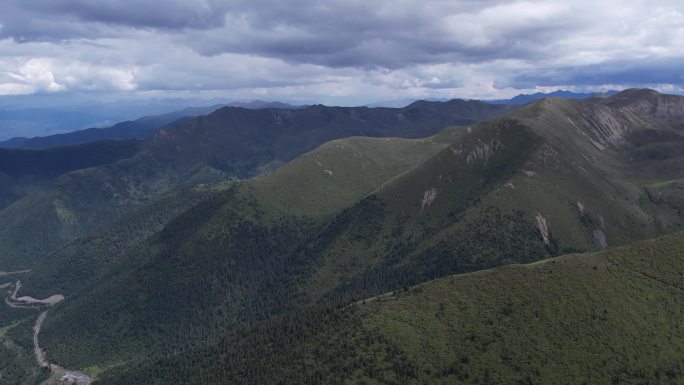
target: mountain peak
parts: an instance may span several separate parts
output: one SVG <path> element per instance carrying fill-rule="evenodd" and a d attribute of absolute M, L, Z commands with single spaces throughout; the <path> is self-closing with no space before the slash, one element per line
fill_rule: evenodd
<path fill-rule="evenodd" d="M 664 95 L 659 92 L 652 89 L 644 88 L 630 88 L 622 91 L 612 96 L 611 99 L 639 99 Z"/>
<path fill-rule="evenodd" d="M 520 105 L 529 103 L 538 100 L 551 97 L 557 97 L 567 99 L 573 99 L 582 100 L 602 95 L 612 95 L 617 93 L 617 91 L 608 91 L 604 93 L 591 92 L 579 93 L 567 90 L 558 90 L 553 92 L 545 93 L 539 92 L 531 94 L 520 94 L 510 99 L 485 100 L 485 102 L 492 104 L 509 104 Z"/>
<path fill-rule="evenodd" d="M 679 121 L 684 120 L 684 97 L 679 95 L 664 94 L 651 89 L 627 89 L 613 96 L 599 102 L 614 108 L 625 109 L 650 120 L 663 121 Z"/>

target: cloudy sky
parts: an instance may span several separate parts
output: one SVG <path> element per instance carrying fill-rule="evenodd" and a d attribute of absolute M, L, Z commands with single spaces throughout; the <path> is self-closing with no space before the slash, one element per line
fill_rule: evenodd
<path fill-rule="evenodd" d="M 282 1 L 238 0 L 1 0 L 0 5 L 0 95 L 92 95 L 127 98 L 176 97 L 315 101 L 332 104 L 361 104 L 381 100 L 434 97 L 503 98 L 521 93 L 566 89 L 579 91 L 645 87 L 679 93 L 684 91 L 684 4 L 681 0 L 575 0 L 571 1 L 437 0 L 294 0 Z"/>

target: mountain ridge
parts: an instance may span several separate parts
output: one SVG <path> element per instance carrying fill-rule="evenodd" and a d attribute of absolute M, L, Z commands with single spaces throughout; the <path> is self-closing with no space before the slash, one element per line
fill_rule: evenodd
<path fill-rule="evenodd" d="M 212 340 L 235 328 L 272 318 L 293 316 L 309 307 L 341 305 L 455 273 L 473 272 L 511 263 L 526 263 L 572 252 L 594 252 L 681 229 L 684 220 L 676 208 L 677 201 L 647 199 L 648 187 L 630 173 L 630 155 L 640 147 L 630 135 L 647 130 L 670 131 L 669 125 L 595 102 L 552 99 L 536 102 L 505 116 L 455 130 L 447 145 L 420 163 L 383 181 L 381 177 L 373 181 L 377 186 L 342 201 L 327 195 L 331 190 L 303 184 L 312 175 L 327 183 L 350 173 L 336 169 L 328 160 L 304 157 L 286 178 L 276 181 L 277 173 L 233 184 L 229 192 L 206 201 L 174 218 L 159 232 L 122 254 L 119 267 L 79 291 L 56 310 L 44 329 L 46 344 L 56 359 L 73 367 L 106 365 L 117 357 L 134 363 L 140 359 L 140 336 L 132 335 L 129 330 L 142 330 L 149 355 L 205 338 Z M 614 140 L 606 127 L 614 127 L 626 142 Z M 677 191 L 675 182 L 657 187 L 662 192 Z M 75 350 L 66 342 L 78 338 L 82 346 Z M 182 334 L 174 333 L 193 320 L 193 327 Z M 114 320 L 108 318 L 114 308 L 121 315 Z M 348 168 L 359 168 L 352 155 Z M 328 151 L 336 149 L 337 142 L 323 147 Z M 282 188 L 285 179 L 297 187 Z M 88 320 L 77 316 L 88 310 Z M 645 165 L 653 175 L 656 166 Z M 305 206 L 310 200 L 321 206 Z M 29 284 L 40 278 L 26 277 Z M 321 212 L 319 219 L 307 214 Z M 126 308 L 118 298 L 127 298 Z M 291 193 L 300 188 L 308 193 Z"/>
<path fill-rule="evenodd" d="M 250 177 L 270 172 L 283 164 L 329 140 L 357 135 L 370 136 L 401 136 L 410 138 L 430 135 L 447 126 L 468 123 L 507 112 L 511 107 L 465 102 L 418 106 L 404 109 L 377 109 L 315 106 L 301 109 L 248 109 L 233 107 L 224 107 L 208 115 L 195 118 L 157 131 L 150 137 L 142 141 L 133 156 L 94 168 L 73 171 L 58 177 L 45 188 L 22 198 L 0 212 L 0 253 L 8 264 L 11 258 L 16 263 L 25 258 L 35 259 L 97 226 L 108 223 L 129 209 L 144 204 L 157 195 L 178 187 Z M 44 232 L 49 241 L 35 243 L 29 235 L 33 230 L 48 227 L 52 230 Z M 26 216 L 25 207 L 31 207 L 31 212 L 43 214 Z M 39 217 L 46 219 L 37 223 Z"/>
<path fill-rule="evenodd" d="M 618 320 L 632 317 L 627 302 L 643 307 L 650 303 L 641 294 L 676 301 L 665 293 L 678 283 L 678 268 L 659 270 L 645 251 L 632 262 L 615 257 L 627 250 L 640 250 L 648 241 L 621 248 L 635 242 L 684 229 L 684 160 L 681 112 L 683 97 L 631 90 L 614 96 L 577 100 L 546 98 L 479 122 L 443 130 L 428 138 L 409 139 L 352 137 L 326 142 L 268 173 L 241 180 L 170 190 L 155 203 L 135 205 L 116 224 L 59 247 L 22 278 L 22 292 L 40 298 L 59 290 L 67 299 L 53 308 L 40 333 L 51 359 L 72 368 L 105 368 L 98 378 L 105 383 L 164 381 L 149 374 L 160 368 L 173 373 L 192 373 L 191 381 L 267 383 L 283 378 L 301 384 L 301 367 L 316 357 L 327 357 L 307 370 L 320 382 L 340 367 L 327 364 L 348 356 L 342 367 L 368 368 L 350 372 L 349 381 L 383 382 L 378 373 L 398 383 L 455 382 L 460 374 L 484 380 L 486 364 L 475 355 L 483 345 L 444 320 L 461 317 L 462 298 L 478 298 L 466 306 L 474 312 L 508 324 L 464 322 L 490 338 L 492 330 L 508 334 L 529 317 L 527 304 L 479 297 L 477 293 L 507 293 L 498 278 L 523 298 L 539 304 L 546 292 L 563 293 L 571 286 L 583 293 L 632 290 L 629 295 L 606 297 L 622 310 L 616 318 L 603 316 L 604 304 L 590 296 L 570 297 L 571 306 L 587 307 L 593 333 L 576 335 L 594 360 L 610 357 L 591 343 L 594 333 L 609 333 L 608 341 L 635 330 Z M 231 120 L 245 139 L 259 134 L 248 129 L 257 125 L 282 133 L 291 130 L 308 135 L 322 126 L 308 122 L 330 122 L 327 130 L 349 134 L 347 122 L 359 121 L 358 134 L 381 132 L 402 118 L 417 121 L 393 132 L 429 132 L 443 105 L 417 104 L 399 114 L 393 110 L 350 109 L 313 106 L 300 111 L 223 109 L 211 115 L 159 131 L 135 160 L 149 158 L 147 178 L 159 171 L 157 161 L 180 181 L 199 173 L 179 165 L 197 165 L 222 172 L 240 169 L 213 152 L 225 142 L 220 122 Z M 446 364 L 433 366 L 415 354 L 420 323 L 454 340 L 473 367 L 445 352 L 437 338 L 423 341 L 432 358 Z M 273 150 L 243 170 L 254 170 L 286 157 L 288 144 L 275 134 L 249 143 Z M 526 333 L 509 335 L 519 350 L 504 352 L 502 346 L 481 357 L 527 366 Z M 637 366 L 631 357 L 610 368 L 610 374 L 624 379 L 620 366 L 662 377 L 678 367 L 653 367 L 656 351 L 650 351 L 649 362 Z M 656 257 L 668 266 L 676 266 L 681 233 L 666 238 Z M 441 294 L 453 274 L 462 274 L 464 297 L 441 296 L 433 303 L 419 291 Z M 554 301 L 545 301 L 539 311 L 552 313 L 555 324 L 538 324 L 553 335 L 565 318 Z M 569 347 L 538 346 L 550 354 L 574 356 Z M 490 372 L 490 378 L 516 377 L 505 364 Z M 556 377 L 537 368 L 534 381 L 554 382 Z M 360 317 L 342 311 L 355 304 L 370 311 Z M 668 284 L 664 290 L 652 291 L 650 276 Z M 69 175 L 65 183 L 84 183 L 83 175 Z M 336 349 L 325 356 L 326 336 Z M 112 171 L 105 180 L 119 181 L 122 175 Z M 136 168 L 125 161 L 110 170 Z M 636 287 L 632 287 L 634 270 L 642 274 Z M 68 202 L 61 202 L 61 214 L 70 213 Z M 524 291 L 527 283 L 545 290 Z M 607 274 L 615 264 L 622 275 Z M 634 353 L 636 345 L 625 343 L 624 348 Z M 381 319 L 399 320 L 385 326 Z M 673 322 L 661 325 L 672 331 Z M 454 111 L 441 111 L 448 118 Z"/>
<path fill-rule="evenodd" d="M 496 99 L 484 100 L 485 102 L 495 104 L 509 104 L 520 105 L 525 104 L 549 97 L 559 97 L 567 99 L 573 99 L 582 100 L 594 97 L 607 96 L 611 96 L 621 92 L 619 91 L 612 90 L 604 92 L 576 92 L 565 90 L 559 90 L 551 92 L 539 92 L 532 94 L 521 94 L 509 99 Z"/>

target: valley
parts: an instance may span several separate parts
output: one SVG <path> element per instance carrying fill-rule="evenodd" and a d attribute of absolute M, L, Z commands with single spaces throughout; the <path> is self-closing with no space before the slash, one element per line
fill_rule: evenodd
<path fill-rule="evenodd" d="M 5 308 L 31 314 L 8 313 L 2 341 L 33 361 L 33 369 L 22 363 L 25 378 L 42 375 L 34 362 L 49 362 L 52 372 L 86 383 L 117 384 L 133 383 L 164 384 L 183 377 L 188 383 L 285 384 L 318 383 L 503 383 L 511 379 L 524 383 L 565 383 L 566 378 L 599 383 L 637 378 L 665 382 L 679 377 L 681 292 L 682 201 L 684 98 L 645 90 L 627 90 L 613 95 L 577 100 L 547 98 L 514 108 L 491 109 L 472 102 L 416 103 L 404 109 L 340 109 L 315 106 L 294 110 L 237 111 L 230 108 L 165 128 L 137 144 L 133 156 L 64 173 L 48 185 L 0 210 L 0 233 L 3 267 L 29 270 L 7 273 Z M 55 221 L 32 222 L 37 215 L 55 215 Z M 303 133 L 320 137 L 302 145 Z M 399 126 L 398 113 L 411 122 Z M 44 232 L 45 238 L 26 237 Z"/>
<path fill-rule="evenodd" d="M 33 331 L 32 344 L 34 361 L 46 377 L 49 376 L 43 383 L 47 385 L 59 382 L 59 383 L 66 382 L 81 385 L 87 385 L 91 384 L 92 380 L 89 376 L 78 371 L 67 370 L 58 365 L 48 361 L 45 350 L 40 346 L 39 337 L 43 324 L 48 314 L 47 308 L 51 307 L 64 300 L 63 296 L 58 294 L 53 295 L 48 298 L 41 300 L 26 296 L 21 297 L 17 297 L 17 294 L 22 287 L 21 281 L 18 281 L 14 284 L 9 284 L 0 288 L 11 288 L 11 295 L 5 298 L 5 302 L 10 308 L 21 309 L 33 309 L 41 311 L 36 319 L 32 329 Z M 30 271 L 23 271 L 19 272 L 5 273 L 6 275 L 21 273 L 26 273 Z M 21 365 L 30 366 L 29 362 L 21 362 Z M 5 346 L 8 346 L 9 341 L 5 341 Z M 0 340 L 4 335 L 0 334 Z"/>

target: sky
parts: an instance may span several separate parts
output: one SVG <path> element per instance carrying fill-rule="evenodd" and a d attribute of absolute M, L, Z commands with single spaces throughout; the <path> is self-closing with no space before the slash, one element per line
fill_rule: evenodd
<path fill-rule="evenodd" d="M 357 105 L 385 100 L 431 98 L 506 98 L 522 93 L 563 89 L 575 91 L 599 91 L 643 86 L 671 93 L 684 93 L 684 3 L 680 0 L 575 0 L 571 1 L 437 0 L 297 0 L 279 1 L 241 0 L 1 0 L 0 5 L 0 96 L 48 97 L 75 101 L 99 98 L 103 100 L 173 98 L 244 100 L 256 99 L 346 105 Z"/>

